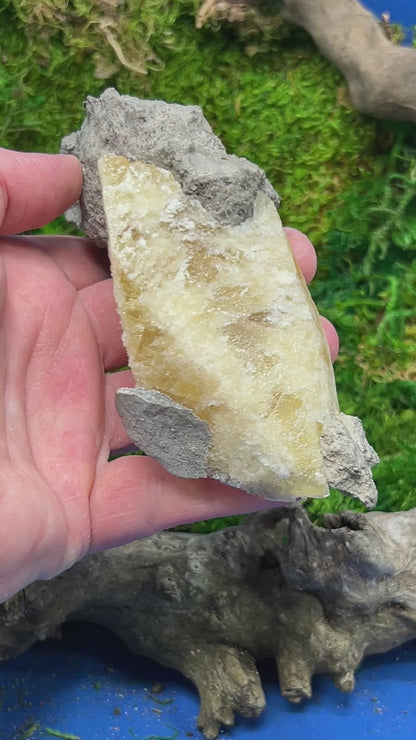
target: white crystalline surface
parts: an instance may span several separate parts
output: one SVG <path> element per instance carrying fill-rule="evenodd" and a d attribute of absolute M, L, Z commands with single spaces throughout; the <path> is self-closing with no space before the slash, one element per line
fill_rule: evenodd
<path fill-rule="evenodd" d="M 320 441 L 339 412 L 330 356 L 317 313 L 288 245 L 275 206 L 261 190 L 257 194 L 253 216 L 237 226 L 223 226 L 193 198 L 187 196 L 169 171 L 143 162 L 129 162 L 124 157 L 107 155 L 99 161 L 109 239 L 109 248 L 116 300 L 122 323 L 124 340 L 137 387 L 158 391 L 188 409 L 208 425 L 211 437 L 206 474 L 268 498 L 282 500 L 297 497 L 323 497 L 329 492 Z"/>

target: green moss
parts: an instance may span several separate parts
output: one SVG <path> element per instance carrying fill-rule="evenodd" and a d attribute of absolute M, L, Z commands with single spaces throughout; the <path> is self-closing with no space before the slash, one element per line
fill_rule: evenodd
<path fill-rule="evenodd" d="M 100 32 L 90 6 L 99 7 L 100 3 L 84 2 L 60 3 L 15 0 L 2 15 L 3 32 L 9 39 L 2 97 L 5 104 L 12 101 L 2 132 L 3 145 L 17 148 L 56 151 L 62 134 L 76 128 L 83 119 L 82 102 L 88 94 L 98 95 L 108 84 L 114 84 L 121 92 L 201 105 L 215 130 L 232 152 L 246 156 L 263 166 L 271 180 L 284 196 L 282 215 L 315 239 L 320 239 L 330 226 L 327 213 L 337 207 L 341 191 L 364 171 L 373 169 L 371 158 L 366 157 L 375 136 L 375 125 L 369 121 L 362 121 L 356 113 L 336 103 L 337 88 L 343 81 L 329 64 L 319 56 L 306 36 L 295 31 L 283 42 L 278 54 L 258 54 L 250 59 L 244 52 L 244 45 L 228 32 L 195 31 L 192 2 L 141 2 L 141 13 L 133 13 L 132 4 L 126 3 L 119 25 L 126 30 L 122 48 L 127 47 L 136 32 L 138 53 L 146 38 L 147 55 L 157 59 L 158 71 L 148 70 L 148 76 L 133 75 L 125 68 L 106 82 L 94 78 L 96 55 L 114 53 Z M 43 6 L 44 12 L 34 16 L 33 6 Z M 43 19 L 43 35 L 33 17 Z M 64 14 L 60 5 L 68 7 Z M 57 5 L 55 14 L 49 9 Z"/>
<path fill-rule="evenodd" d="M 53 728 L 45 727 L 42 734 L 65 740 L 81 740 L 80 736 L 69 733 L 62 732 Z"/>
<path fill-rule="evenodd" d="M 277 40 L 263 41 L 214 27 L 195 31 L 193 0 L 125 0 L 117 6 L 101 0 L 8 0 L 0 17 L 0 37 L 3 59 L 0 70 L 1 144 L 23 150 L 58 151 L 61 136 L 79 127 L 83 117 L 82 102 L 88 94 L 97 95 L 110 84 L 123 93 L 201 105 L 210 123 L 230 151 L 261 164 L 282 196 L 282 220 L 305 231 L 316 243 L 320 268 L 312 291 L 320 310 L 333 321 L 340 333 L 341 352 L 336 371 L 341 406 L 345 412 L 358 414 L 383 461 L 374 473 L 380 490 L 380 507 L 394 509 L 416 505 L 416 428 L 414 423 L 416 386 L 416 158 L 413 126 L 377 123 L 349 108 L 342 77 L 317 51 L 305 33 L 286 27 L 277 29 Z M 334 492 L 328 500 L 307 504 L 315 517 L 322 511 L 355 506 L 354 502 Z M 48 232 L 71 229 L 61 220 L 47 227 Z M 130 71 L 141 66 L 146 75 Z M 218 523 L 195 527 L 215 528 Z"/>
<path fill-rule="evenodd" d="M 314 295 L 322 311 L 338 326 L 341 342 L 341 355 L 335 367 L 341 406 L 345 412 L 358 415 L 362 418 L 370 440 L 379 453 L 382 462 L 373 472 L 379 491 L 379 510 L 396 510 L 416 506 L 416 418 L 416 266 L 415 262 L 416 234 L 413 214 L 416 203 L 415 163 L 416 153 L 410 128 L 404 125 L 384 127 L 390 144 L 388 151 L 374 154 L 379 170 L 377 176 L 364 175 L 362 179 L 344 192 L 344 207 L 338 211 L 337 228 L 329 232 L 324 243 L 321 264 L 321 279 L 314 288 Z M 312 513 L 337 508 L 355 508 L 349 498 L 333 495 L 330 500 L 310 504 Z"/>

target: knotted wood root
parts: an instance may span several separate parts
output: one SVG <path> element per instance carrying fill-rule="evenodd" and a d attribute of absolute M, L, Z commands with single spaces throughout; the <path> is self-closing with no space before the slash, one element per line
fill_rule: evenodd
<path fill-rule="evenodd" d="M 197 27 L 201 27 L 210 19 L 237 24 L 245 22 L 247 14 L 258 13 L 258 27 L 263 28 L 266 16 L 270 24 L 270 13 L 304 29 L 312 37 L 320 51 L 339 69 L 346 79 L 352 103 L 360 112 L 384 119 L 416 121 L 416 49 L 396 45 L 390 41 L 385 31 L 385 21 L 379 20 L 355 0 L 280 0 L 272 5 L 263 0 L 205 0 L 201 5 L 196 22 Z"/>
<path fill-rule="evenodd" d="M 349 512 L 327 516 L 325 528 L 312 525 L 302 507 L 280 507 L 251 517 L 245 524 L 207 535 L 162 532 L 150 538 L 85 558 L 65 573 L 48 582 L 35 582 L 0 607 L 0 658 L 6 660 L 22 653 L 38 640 L 55 637 L 63 621 L 86 620 L 98 623 L 117 633 L 131 650 L 179 670 L 197 686 L 201 702 L 198 724 L 206 738 L 216 738 L 222 725 L 233 725 L 235 712 L 251 718 L 259 715 L 266 703 L 255 660 L 274 655 L 282 694 L 293 703 L 311 696 L 311 678 L 316 672 L 329 674 L 340 691 L 353 691 L 355 671 L 365 655 L 386 651 L 416 636 L 416 510 L 393 514 Z"/>

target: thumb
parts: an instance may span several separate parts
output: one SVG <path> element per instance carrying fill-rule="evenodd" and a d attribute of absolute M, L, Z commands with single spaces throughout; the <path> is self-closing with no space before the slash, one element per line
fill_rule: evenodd
<path fill-rule="evenodd" d="M 82 185 L 82 172 L 80 162 L 72 155 L 57 155 L 17 152 L 0 148 L 0 234 L 14 234 L 40 227 L 51 221 L 66 210 L 80 197 Z"/>

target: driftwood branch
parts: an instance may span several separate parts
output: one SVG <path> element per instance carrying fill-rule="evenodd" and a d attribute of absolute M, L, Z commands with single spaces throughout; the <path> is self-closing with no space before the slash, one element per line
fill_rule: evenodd
<path fill-rule="evenodd" d="M 281 692 L 291 703 L 311 696 L 311 678 L 316 672 L 329 674 L 338 688 L 346 692 L 354 689 L 354 674 L 364 655 L 386 651 L 416 636 L 416 510 L 392 514 L 370 513 L 363 515 L 349 512 L 327 517 L 325 528 L 312 525 L 302 507 L 281 508 L 253 516 L 246 524 L 208 535 L 161 533 L 150 538 L 89 557 L 52 581 L 34 583 L 0 607 L 0 659 L 6 660 L 20 654 L 38 640 L 56 636 L 65 620 L 88 620 L 104 625 L 120 636 L 130 649 L 183 672 L 197 687 L 201 702 L 198 724 L 207 738 L 215 738 L 222 725 L 233 725 L 235 712 L 250 717 L 259 716 L 266 702 L 254 661 L 270 655 L 276 659 Z"/>
<path fill-rule="evenodd" d="M 360 112 L 384 119 L 416 121 L 416 49 L 396 45 L 389 40 L 381 23 L 356 0 L 279 0 L 276 4 L 276 13 L 289 22 L 302 27 L 314 40 L 320 51 L 339 69 L 346 79 L 352 103 Z M 264 3 L 260 0 L 206 0 L 201 6 L 197 19 L 197 26 L 201 26 L 211 18 L 239 24 L 244 21 L 247 13 L 255 11 L 261 16 Z"/>

